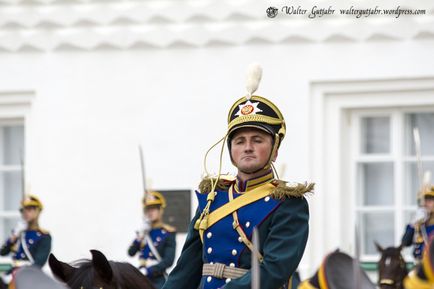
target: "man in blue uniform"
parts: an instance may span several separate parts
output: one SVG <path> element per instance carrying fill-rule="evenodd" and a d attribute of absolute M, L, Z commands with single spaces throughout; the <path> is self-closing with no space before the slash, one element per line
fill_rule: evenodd
<path fill-rule="evenodd" d="M 422 254 L 425 246 L 434 236 L 434 186 L 429 186 L 425 188 L 422 197 L 424 198 L 424 202 L 423 206 L 416 214 L 415 219 L 413 223 L 407 225 L 406 230 L 403 236 L 402 241 L 402 246 L 407 246 L 414 245 L 413 255 L 417 263 L 422 259 Z"/>
<path fill-rule="evenodd" d="M 43 267 L 47 260 L 51 249 L 51 237 L 48 231 L 47 231 L 39 227 L 39 217 L 43 207 L 42 203 L 36 196 L 28 195 L 21 202 L 20 211 L 24 222 L 13 230 L 12 234 L 0 249 L 0 256 L 12 255 L 13 268 L 3 279 L 8 283 L 11 279 L 13 270 L 22 266 L 29 265 L 34 265 L 39 267 Z"/>
<path fill-rule="evenodd" d="M 139 253 L 140 265 L 140 269 L 152 282 L 157 289 L 162 287 L 166 278 L 166 269 L 172 265 L 174 261 L 176 250 L 176 231 L 173 227 L 163 223 L 162 220 L 164 209 L 166 206 L 166 201 L 162 194 L 158 192 L 150 192 L 143 201 L 145 217 L 145 224 L 131 245 L 128 250 L 128 255 L 133 256 Z"/>
<path fill-rule="evenodd" d="M 205 178 L 201 183 L 197 192 L 199 207 L 190 225 L 188 235 L 181 254 L 176 266 L 162 289 L 194 289 L 198 288 L 211 289 L 221 288 L 230 289 L 250 289 L 252 281 L 251 262 L 252 250 L 258 257 L 261 289 L 271 289 L 286 288 L 302 257 L 308 236 L 308 205 L 303 194 L 313 189 L 313 184 L 306 185 L 297 183 L 289 184 L 278 179 L 273 169 L 273 163 L 277 157 L 278 149 L 285 134 L 285 122 L 280 110 L 267 98 L 252 95 L 259 83 L 261 72 L 260 67 L 254 67 L 249 77 L 254 84 L 248 82 L 248 94 L 235 102 L 229 111 L 227 135 L 223 138 L 222 150 L 226 142 L 230 152 L 231 161 L 238 171 L 236 178 L 219 175 Z M 253 228 L 258 228 L 259 238 L 259 249 L 252 245 Z"/>
<path fill-rule="evenodd" d="M 421 261 L 415 268 L 412 272 L 410 272 L 404 280 L 404 288 L 409 289 L 430 289 L 434 288 L 434 243 L 432 239 L 424 249 L 423 255 Z"/>

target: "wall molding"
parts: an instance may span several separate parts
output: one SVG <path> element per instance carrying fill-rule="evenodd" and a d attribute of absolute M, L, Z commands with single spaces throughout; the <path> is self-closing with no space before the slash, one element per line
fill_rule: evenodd
<path fill-rule="evenodd" d="M 113 0 L 101 1 L 84 0 L 80 1 L 64 0 L 0 0 L 0 52 L 83 51 L 108 50 L 193 48 L 230 46 L 283 44 L 298 45 L 309 43 L 327 43 L 394 42 L 411 40 L 420 41 L 434 40 L 434 2 L 423 0 L 415 8 L 426 9 L 428 14 L 424 16 L 379 17 L 368 17 L 361 19 L 340 15 L 334 15 L 328 18 L 312 19 L 287 15 L 279 15 L 275 18 L 268 18 L 265 11 L 270 4 L 259 1 L 249 0 L 165 1 L 117 1 Z M 360 1 L 336 1 L 333 8 L 360 7 Z M 415 4 L 408 0 L 404 0 L 400 7 L 413 7 Z M 310 0 L 302 3 L 307 8 L 320 4 Z M 365 6 L 379 6 L 375 1 L 364 1 Z M 391 4 L 383 4 L 382 8 L 388 8 Z"/>

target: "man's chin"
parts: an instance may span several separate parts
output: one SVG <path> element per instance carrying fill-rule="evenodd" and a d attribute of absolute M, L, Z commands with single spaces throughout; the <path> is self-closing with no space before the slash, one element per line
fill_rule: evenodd
<path fill-rule="evenodd" d="M 263 168 L 263 166 L 255 166 L 253 167 L 240 167 L 239 170 L 240 171 L 246 174 L 250 174 L 257 173 L 257 172 L 262 170 Z"/>

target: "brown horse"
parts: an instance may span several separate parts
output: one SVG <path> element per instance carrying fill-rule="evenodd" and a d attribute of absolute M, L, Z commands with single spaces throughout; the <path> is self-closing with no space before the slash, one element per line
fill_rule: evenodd
<path fill-rule="evenodd" d="M 378 263 L 378 285 L 380 289 L 404 289 L 403 282 L 404 278 L 407 276 L 408 272 L 405 261 L 401 254 L 402 246 L 396 247 L 388 247 L 384 249 L 376 241 L 375 243 L 377 250 L 381 253 L 381 257 Z"/>
<path fill-rule="evenodd" d="M 348 255 L 337 250 L 326 256 L 317 272 L 310 278 L 301 283 L 298 289 L 375 289 L 375 285 L 370 280 L 366 274 L 360 267 L 358 262 Z"/>
<path fill-rule="evenodd" d="M 49 265 L 53 273 L 57 278 L 65 283 L 72 289 L 90 289 L 94 288 L 113 289 L 154 289 L 154 287 L 147 277 L 142 274 L 139 270 L 129 263 L 125 263 L 110 261 L 99 251 L 95 250 L 91 250 L 92 260 L 83 260 L 74 262 L 74 267 L 68 264 L 60 261 L 51 253 L 49 257 Z"/>

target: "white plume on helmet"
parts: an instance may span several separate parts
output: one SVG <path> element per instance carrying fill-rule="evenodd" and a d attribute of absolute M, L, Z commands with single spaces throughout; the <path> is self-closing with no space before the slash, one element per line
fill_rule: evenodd
<path fill-rule="evenodd" d="M 258 88 L 262 75 L 262 68 L 259 64 L 255 63 L 254 63 L 249 66 L 247 74 L 246 86 L 247 92 L 246 98 L 249 100 L 253 94 Z"/>
<path fill-rule="evenodd" d="M 427 170 L 429 171 L 425 171 L 424 173 L 423 182 L 423 186 L 425 187 L 430 186 L 431 182 L 431 171 Z"/>

